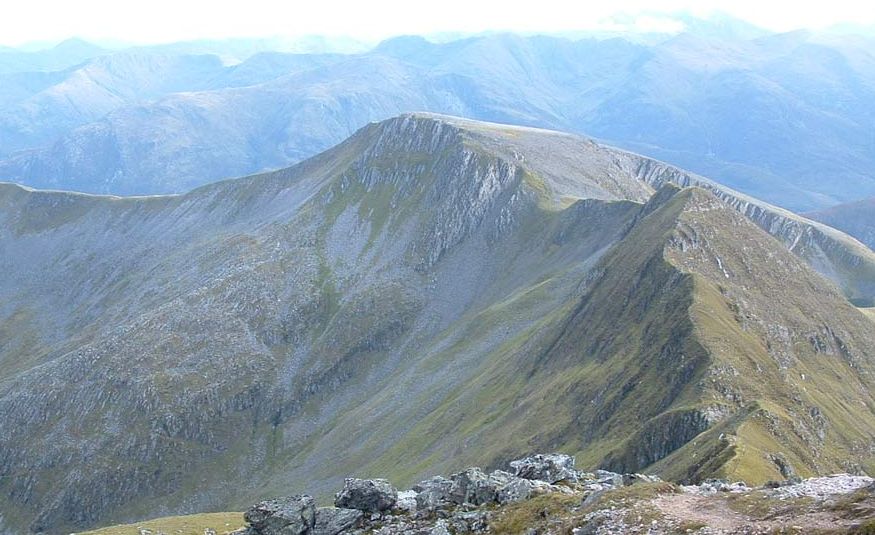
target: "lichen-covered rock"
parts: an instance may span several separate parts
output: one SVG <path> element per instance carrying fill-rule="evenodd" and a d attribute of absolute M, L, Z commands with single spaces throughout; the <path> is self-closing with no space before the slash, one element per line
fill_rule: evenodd
<path fill-rule="evenodd" d="M 497 499 L 500 504 L 505 504 L 523 501 L 530 498 L 534 493 L 534 485 L 532 481 L 521 478 L 515 478 L 503 486 L 499 491 Z"/>
<path fill-rule="evenodd" d="M 480 505 L 497 501 L 498 493 L 498 486 L 496 480 L 487 475 L 479 468 L 470 468 L 451 476 L 452 486 L 450 494 L 450 500 L 456 504 L 461 504 L 468 503 L 474 505 Z"/>
<path fill-rule="evenodd" d="M 244 513 L 244 520 L 260 535 L 301 535 L 308 534 L 315 524 L 316 509 L 314 499 L 308 495 L 296 495 L 288 497 L 264 501 L 255 505 Z"/>
<path fill-rule="evenodd" d="M 409 513 L 415 513 L 417 509 L 417 503 L 416 499 L 417 493 L 413 490 L 398 491 L 398 499 L 395 506 L 397 510 Z"/>
<path fill-rule="evenodd" d="M 347 478 L 341 491 L 335 495 L 335 506 L 339 508 L 349 508 L 371 513 L 377 513 L 389 510 L 397 503 L 398 491 L 386 479 L 369 479 Z"/>
<path fill-rule="evenodd" d="M 577 482 L 578 474 L 574 466 L 574 458 L 566 454 L 553 454 L 537 454 L 509 463 L 515 475 L 525 479 L 545 481 L 552 484 L 561 481 Z"/>
<path fill-rule="evenodd" d="M 416 505 L 419 510 L 435 509 L 447 504 L 452 503 L 450 498 L 454 483 L 450 480 L 441 476 L 435 476 L 414 486 L 413 489 L 416 493 Z"/>
<path fill-rule="evenodd" d="M 805 497 L 824 499 L 831 496 L 853 492 L 859 489 L 875 484 L 872 477 L 844 474 L 835 474 L 830 476 L 810 478 L 793 484 L 780 487 L 769 492 L 771 496 L 782 499 Z"/>
<path fill-rule="evenodd" d="M 526 500 L 536 495 L 554 492 L 563 492 L 568 489 L 537 479 L 526 479 L 505 471 L 497 470 L 487 475 L 481 469 L 474 467 L 452 475 L 449 480 L 439 475 L 414 486 L 416 508 L 423 511 L 439 509 L 462 505 L 479 506 L 492 503 L 505 504 Z"/>
<path fill-rule="evenodd" d="M 249 526 L 233 533 L 240 535 L 474 535 L 490 533 L 558 534 L 571 532 L 577 535 L 615 535 L 621 533 L 645 533 L 663 535 L 688 531 L 690 525 L 703 525 L 702 533 L 764 533 L 777 527 L 798 530 L 797 526 L 808 525 L 799 516 L 810 515 L 811 527 L 840 527 L 842 532 L 857 526 L 860 517 L 849 518 L 833 509 L 839 495 L 853 496 L 863 515 L 868 515 L 875 498 L 865 494 L 875 492 L 875 483 L 871 477 L 843 474 L 809 479 L 775 489 L 751 488 L 741 483 L 713 480 L 690 486 L 654 485 L 661 480 L 656 476 L 599 471 L 579 474 L 576 484 L 553 484 L 537 479 L 526 479 L 500 470 L 487 474 L 478 468 L 469 468 L 448 478 L 434 477 L 417 485 L 414 490 L 397 492 L 384 480 L 348 479 L 338 497 L 341 502 L 347 500 L 370 510 L 328 507 L 314 509 L 310 496 L 298 496 L 259 503 L 244 514 Z M 747 518 L 740 514 L 727 522 L 723 492 L 743 493 L 782 507 L 788 498 L 811 497 L 821 510 L 812 509 L 808 501 L 801 509 L 790 508 L 779 514 L 783 520 Z M 620 501 L 611 492 L 615 489 L 634 485 L 639 489 Z M 510 505 L 549 493 L 555 495 L 542 502 L 519 506 Z M 394 494 L 395 505 L 387 510 L 388 498 Z M 651 510 L 655 514 L 642 514 L 642 510 Z M 722 529 L 729 521 L 731 530 Z M 714 520 L 719 526 L 704 522 Z"/>
<path fill-rule="evenodd" d="M 491 513 L 488 511 L 476 510 L 474 511 L 458 511 L 450 517 L 449 522 L 451 528 L 451 532 L 456 533 L 478 533 L 487 532 L 489 527 L 489 521 Z"/>
<path fill-rule="evenodd" d="M 702 495 L 715 494 L 719 492 L 734 493 L 747 492 L 751 489 L 742 482 L 737 482 L 733 483 L 727 480 L 717 479 L 709 479 L 697 485 L 682 487 L 685 492 Z"/>
<path fill-rule="evenodd" d="M 350 529 L 358 527 L 362 522 L 364 518 L 364 513 L 356 509 L 347 509 L 331 507 L 323 507 L 316 510 L 315 522 L 312 533 L 314 535 L 338 535 Z"/>
<path fill-rule="evenodd" d="M 608 485 L 614 487 L 620 487 L 624 485 L 624 480 L 623 475 L 617 473 L 604 470 L 596 470 L 595 475 L 597 478 L 597 482 L 604 485 Z"/>
<path fill-rule="evenodd" d="M 431 530 L 429 531 L 429 535 L 451 535 L 445 520 L 439 520 Z"/>

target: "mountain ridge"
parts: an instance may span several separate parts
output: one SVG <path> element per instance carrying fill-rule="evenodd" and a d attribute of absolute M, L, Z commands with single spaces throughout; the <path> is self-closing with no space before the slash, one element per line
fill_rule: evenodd
<path fill-rule="evenodd" d="M 491 467 L 537 445 L 574 452 L 588 465 L 645 466 L 693 480 L 738 469 L 757 478 L 780 473 L 777 464 L 763 456 L 779 454 L 801 474 L 831 470 L 843 461 L 867 468 L 872 460 L 854 442 L 874 429 L 866 414 L 851 428 L 844 406 L 872 402 L 859 388 L 832 394 L 812 385 L 794 401 L 795 371 L 821 378 L 820 358 L 849 385 L 869 382 L 873 324 L 785 244 L 781 224 L 769 235 L 737 209 L 702 188 L 655 187 L 638 176 L 644 159 L 570 135 L 424 114 L 410 114 L 365 127 L 334 148 L 287 170 L 203 186 L 186 194 L 131 199 L 41 192 L 0 184 L 0 241 L 0 334 L 0 496 L 6 529 L 55 530 L 139 517 L 244 505 L 307 480 L 315 492 L 335 485 L 340 474 L 390 474 L 401 483 L 470 463 Z M 712 459 L 705 474 L 674 453 L 684 450 Z M 771 389 L 747 382 L 752 361 L 764 367 Z M 724 338 L 741 343 L 750 360 L 726 358 Z M 749 257 L 775 264 L 778 276 L 751 272 Z M 654 429 L 669 430 L 650 441 L 629 439 Z M 770 327 L 785 320 L 798 327 L 788 334 Z M 830 310 L 829 318 L 811 309 L 819 298 Z M 784 316 L 772 302 L 807 312 Z M 787 428 L 790 411 L 799 412 L 800 428 Z M 750 293 L 768 284 L 769 303 Z M 850 249 L 843 237 L 825 252 Z M 66 459 L 73 468 L 59 474 L 56 459 Z M 788 297 L 787 274 L 801 282 Z M 752 250 L 738 253 L 737 233 Z M 669 180 L 669 166 L 650 176 Z M 835 422 L 819 438 L 820 421 Z M 231 478 L 253 484 L 223 485 Z"/>
<path fill-rule="evenodd" d="M 694 185 L 702 186 L 717 192 L 769 233 L 781 236 L 785 244 L 796 250 L 822 273 L 836 281 L 862 279 L 863 287 L 857 288 L 856 283 L 846 283 L 844 290 L 864 306 L 875 302 L 875 283 L 871 282 L 875 276 L 875 256 L 869 248 L 855 239 L 833 228 L 805 218 L 720 185 L 709 179 L 684 171 L 665 163 L 630 152 L 608 148 L 609 155 L 601 158 L 615 158 L 614 166 L 624 173 L 631 166 L 637 179 L 655 188 L 669 181 L 685 186 Z M 474 132 L 488 124 L 493 132 L 518 129 L 565 139 L 564 147 L 569 148 L 581 143 L 596 147 L 594 140 L 544 129 L 527 127 L 513 127 L 426 112 L 414 112 L 400 117 L 443 120 L 458 127 L 469 127 Z M 622 191 L 624 186 L 613 184 L 614 192 L 604 191 L 605 183 L 585 191 L 583 196 L 606 199 L 630 198 L 641 202 L 650 194 L 642 190 L 640 185 L 626 186 L 630 190 Z M 541 157 L 537 163 L 542 170 L 550 170 L 550 158 Z M 838 265 L 830 256 L 847 254 L 846 266 Z M 853 273 L 853 266 L 868 266 L 862 276 Z M 512 136 L 505 136 L 502 142 L 513 143 Z M 513 161 L 517 156 L 504 152 L 504 156 Z M 557 195 L 562 196 L 561 185 L 557 184 Z M 494 143 L 489 148 L 502 152 Z M 837 241 L 840 251 L 835 251 Z M 561 160 L 567 166 L 568 160 Z M 393 120 L 384 122 L 390 124 Z"/>
<path fill-rule="evenodd" d="M 809 218 L 834 227 L 853 236 L 869 247 L 875 250 L 875 202 L 875 198 L 838 205 L 821 211 L 804 214 Z"/>
<path fill-rule="evenodd" d="M 175 60 L 192 65 L 183 75 L 166 76 L 150 67 L 159 51 L 173 55 L 173 48 L 137 49 L 107 55 L 66 73 L 15 74 L 1 85 L 9 88 L 11 100 L 26 98 L 41 103 L 44 115 L 34 116 L 32 107 L 6 107 L 0 115 L 9 118 L 3 142 L 27 151 L 3 158 L 1 177 L 42 186 L 117 193 L 180 192 L 210 180 L 280 168 L 331 147 L 371 120 L 383 120 L 407 110 L 422 109 L 508 123 L 525 124 L 579 132 L 698 171 L 775 204 L 804 212 L 859 197 L 874 187 L 866 163 L 871 152 L 865 127 L 875 86 L 875 65 L 859 42 L 810 34 L 772 35 L 757 39 L 707 37 L 696 31 L 647 44 L 619 39 L 564 39 L 546 36 L 491 35 L 429 45 L 410 39 L 390 41 L 370 52 L 352 55 L 272 55 L 234 66 L 218 64 L 217 55 L 199 57 L 180 48 Z M 141 80 L 144 88 L 152 89 L 156 78 L 187 79 L 183 92 L 165 93 L 144 90 L 136 99 L 98 98 L 83 72 L 139 54 L 143 65 L 131 64 L 129 78 Z M 67 116 L 66 100 L 104 112 L 84 123 Z M 40 123 L 69 125 L 63 132 L 43 133 Z M 735 113 L 740 97 L 750 112 L 741 116 Z M 15 141 L 20 136 L 43 140 L 37 145 Z M 117 91 L 126 95 L 130 88 L 122 82 Z"/>

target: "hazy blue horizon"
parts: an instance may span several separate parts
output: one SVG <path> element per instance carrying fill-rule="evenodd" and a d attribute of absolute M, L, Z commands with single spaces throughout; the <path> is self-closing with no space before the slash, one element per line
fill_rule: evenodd
<path fill-rule="evenodd" d="M 395 0 L 377 0 L 366 5 L 346 5 L 338 0 L 325 0 L 317 6 L 277 6 L 268 0 L 251 0 L 244 9 L 225 1 L 172 3 L 168 0 L 120 5 L 102 0 L 84 0 L 74 5 L 46 0 L 36 1 L 11 8 L 11 14 L 0 21 L 0 46 L 30 51 L 48 48 L 70 39 L 77 39 L 112 48 L 196 41 L 257 40 L 293 40 L 317 36 L 373 44 L 394 36 L 415 34 L 430 37 L 440 35 L 464 36 L 498 32 L 560 34 L 572 32 L 589 33 L 680 33 L 690 19 L 732 19 L 772 32 L 783 32 L 801 29 L 875 34 L 875 6 L 839 0 L 826 5 L 798 6 L 788 10 L 763 2 L 714 0 L 696 2 L 688 0 L 620 0 L 611 6 L 589 5 L 569 8 L 556 0 L 542 0 L 539 10 L 524 10 L 511 6 L 446 0 L 437 5 L 418 5 L 414 7 Z"/>
<path fill-rule="evenodd" d="M 400 37 L 415 36 L 437 43 L 461 39 L 503 34 L 515 34 L 525 36 L 540 35 L 572 39 L 591 37 L 623 37 L 670 36 L 682 33 L 691 29 L 686 28 L 675 32 L 642 32 L 615 30 L 577 30 L 551 31 L 487 30 L 476 32 L 439 32 L 430 34 L 408 33 L 399 33 L 371 39 L 342 35 L 315 34 L 307 35 L 236 36 L 221 38 L 197 38 L 150 42 L 138 42 L 113 39 L 90 39 L 75 34 L 55 40 L 40 40 L 11 45 L 0 42 L 0 54 L 3 50 L 27 53 L 49 51 L 63 45 L 76 43 L 86 46 L 93 46 L 111 51 L 119 51 L 131 48 L 171 46 L 181 44 L 233 44 L 257 46 L 261 49 L 282 51 L 313 52 L 318 51 L 317 40 L 333 45 L 336 52 L 365 52 L 385 41 Z M 875 39 L 875 26 L 865 25 L 842 24 L 820 29 L 800 28 L 785 30 L 773 30 L 757 26 L 751 26 L 765 34 L 773 35 L 803 31 L 809 31 L 816 35 L 849 35 Z M 308 50 L 307 44 L 313 49 Z"/>

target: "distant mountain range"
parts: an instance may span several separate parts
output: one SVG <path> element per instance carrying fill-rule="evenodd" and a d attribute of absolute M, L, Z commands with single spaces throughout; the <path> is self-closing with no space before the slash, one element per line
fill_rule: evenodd
<path fill-rule="evenodd" d="M 806 214 L 810 219 L 816 220 L 836 228 L 853 236 L 871 248 L 875 251 L 875 198 L 871 198 L 836 206 L 823 210 Z"/>
<path fill-rule="evenodd" d="M 875 469 L 875 321 L 853 305 L 875 305 L 875 253 L 842 233 L 677 168 L 568 134 L 425 114 L 408 114 L 366 126 L 335 147 L 288 169 L 204 186 L 183 195 L 126 198 L 34 190 L 0 183 L 0 415 L 0 531 L 60 533 L 95 525 L 203 510 L 239 510 L 259 498 L 303 491 L 326 492 L 347 475 L 383 475 L 402 485 L 474 464 L 490 468 L 528 452 L 558 450 L 577 455 L 578 467 L 653 472 L 680 482 L 722 477 L 757 483 L 785 476 Z M 363 68 L 357 75 L 364 87 L 372 73 Z"/>
<path fill-rule="evenodd" d="M 38 50 L 23 50 L 7 47 L 0 47 L 0 74 L 21 73 L 34 73 L 56 71 L 61 71 L 105 54 L 111 53 L 109 50 L 80 39 L 71 38 L 49 48 L 42 48 Z"/>
<path fill-rule="evenodd" d="M 232 66 L 221 59 L 220 45 L 144 47 L 116 52 L 100 51 L 77 42 L 64 44 L 62 58 L 35 56 L 0 77 L 0 178 L 38 187 L 120 194 L 175 193 L 230 176 L 283 167 L 325 150 L 368 122 L 417 109 L 578 132 L 685 167 L 764 200 L 797 211 L 812 211 L 875 194 L 875 56 L 872 38 L 805 33 L 771 34 L 725 20 L 713 25 L 690 20 L 687 34 L 647 38 L 569 38 L 493 34 L 436 44 L 419 37 L 401 37 L 384 42 L 370 52 L 355 54 L 297 54 L 262 52 Z"/>

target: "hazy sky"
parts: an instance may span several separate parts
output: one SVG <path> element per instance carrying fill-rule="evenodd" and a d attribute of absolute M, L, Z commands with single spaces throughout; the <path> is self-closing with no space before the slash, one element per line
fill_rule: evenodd
<path fill-rule="evenodd" d="M 584 30 L 610 26 L 610 18 L 618 13 L 649 14 L 636 20 L 640 29 L 671 29 L 671 24 L 653 13 L 687 11 L 700 16 L 720 11 L 773 30 L 788 30 L 802 27 L 817 28 L 843 22 L 875 24 L 875 2 L 864 0 L 834 0 L 815 2 L 772 2 L 768 0 L 618 0 L 592 2 L 569 0 L 549 0 L 490 2 L 471 0 L 367 0 L 351 1 L 329 0 L 209 0 L 25 0 L 5 3 L 0 23 L 0 44 L 14 45 L 35 41 L 55 41 L 74 36 L 90 39 L 108 39 L 140 43 L 163 42 L 204 38 L 290 36 L 309 34 L 345 35 L 372 40 L 394 35 L 412 33 L 424 34 L 448 31 L 478 32 L 488 30 L 545 31 Z"/>

